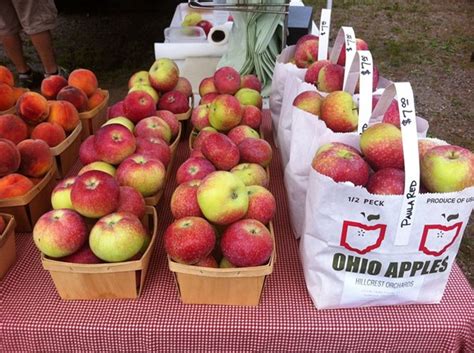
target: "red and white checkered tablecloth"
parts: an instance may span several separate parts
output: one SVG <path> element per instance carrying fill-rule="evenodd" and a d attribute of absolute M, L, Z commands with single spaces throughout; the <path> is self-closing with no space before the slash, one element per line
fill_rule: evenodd
<path fill-rule="evenodd" d="M 297 250 L 298 244 L 291 233 L 279 157 L 276 151 L 271 167 L 271 190 L 277 198 L 279 207 L 275 222 L 278 256 L 274 271 L 266 281 L 260 305 L 255 307 L 185 305 L 181 303 L 172 274 L 168 269 L 162 241 L 157 242 L 142 296 L 136 300 L 92 301 L 62 301 L 57 294 L 48 272 L 42 269 L 38 253 L 29 234 L 17 235 L 17 263 L 0 285 L 0 304 L 1 314 L 0 352 L 30 351 L 167 351 L 295 351 L 299 352 L 334 351 L 459 351 L 474 352 L 474 295 L 472 289 L 458 267 L 454 266 L 443 300 L 440 305 L 420 305 L 319 311 L 314 307 L 307 292 Z M 172 221 L 168 204 L 175 183 L 168 183 L 164 198 L 158 207 L 161 232 Z M 187 142 L 181 141 L 174 168 L 183 162 L 187 154 Z"/>

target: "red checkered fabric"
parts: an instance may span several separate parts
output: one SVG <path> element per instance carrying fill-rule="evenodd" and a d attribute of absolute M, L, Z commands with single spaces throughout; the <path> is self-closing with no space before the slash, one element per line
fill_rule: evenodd
<path fill-rule="evenodd" d="M 299 352 L 334 351 L 474 351 L 474 293 L 458 267 L 454 266 L 441 304 L 330 310 L 316 310 L 307 292 L 297 250 L 298 244 L 290 230 L 282 172 L 277 151 L 271 166 L 271 190 L 279 201 L 275 224 L 278 256 L 274 271 L 267 279 L 259 307 L 184 305 L 180 301 L 173 276 L 168 269 L 162 241 L 157 242 L 142 296 L 136 300 L 92 301 L 61 301 L 48 272 L 42 269 L 38 253 L 29 234 L 17 235 L 17 263 L 1 284 L 1 323 L 0 350 L 4 352 L 23 351 L 167 351 L 295 351 Z M 158 206 L 161 234 L 172 219 L 168 204 L 175 185 L 171 181 L 167 186 L 164 199 Z M 187 157 L 187 141 L 181 141 L 174 169 Z"/>

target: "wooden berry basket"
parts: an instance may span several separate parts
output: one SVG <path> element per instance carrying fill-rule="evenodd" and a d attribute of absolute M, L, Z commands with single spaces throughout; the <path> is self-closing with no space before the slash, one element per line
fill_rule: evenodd
<path fill-rule="evenodd" d="M 92 110 L 80 113 L 79 114 L 80 119 L 82 123 L 83 128 L 81 138 L 82 141 L 91 135 L 95 134 L 98 129 L 106 122 L 107 118 L 107 110 L 109 99 L 109 92 L 106 90 L 104 90 L 105 94 L 105 98 L 103 102 Z"/>
<path fill-rule="evenodd" d="M 81 143 L 82 122 L 80 122 L 76 128 L 69 134 L 65 140 L 58 145 L 49 149 L 55 157 L 57 169 L 57 178 L 60 179 L 64 178 L 77 161 L 78 156 Z"/>
<path fill-rule="evenodd" d="M 51 202 L 50 197 L 56 183 L 56 166 L 54 165 L 42 179 L 30 179 L 35 183 L 34 187 L 25 194 L 21 196 L 5 199 L 0 199 L 0 211 L 11 215 L 15 218 L 17 225 L 16 231 L 23 233 L 23 232 L 27 233 L 32 232 L 35 223 L 42 215 L 51 209 Z"/>
<path fill-rule="evenodd" d="M 133 299 L 138 298 L 143 289 L 149 264 L 157 238 L 158 220 L 157 214 L 154 207 L 147 207 L 145 216 L 142 222 L 152 238 L 148 247 L 142 257 L 138 260 L 115 263 L 87 264 L 68 263 L 47 258 L 41 254 L 42 267 L 49 272 L 59 295 L 64 300 L 90 300 L 113 299 Z"/>
<path fill-rule="evenodd" d="M 168 257 L 168 264 L 169 268 L 174 274 L 177 286 L 181 299 L 184 304 L 209 304 L 226 305 L 255 306 L 259 304 L 265 281 L 267 275 L 271 275 L 276 259 L 276 245 L 274 235 L 273 223 L 269 222 L 269 227 L 274 243 L 274 247 L 273 252 L 267 264 L 261 266 L 237 268 L 212 268 L 202 267 L 180 264 L 173 261 Z"/>
<path fill-rule="evenodd" d="M 14 263 L 16 259 L 15 238 L 15 228 L 16 224 L 15 219 L 12 215 L 0 213 L 0 217 L 2 217 L 5 221 L 6 226 L 4 230 L 0 235 L 0 279 L 2 279 Z"/>
<path fill-rule="evenodd" d="M 182 131 L 182 124 L 180 121 L 179 126 L 179 130 L 177 135 L 174 140 L 171 144 L 170 146 L 171 156 L 170 161 L 167 167 L 165 180 L 167 181 L 169 179 L 173 165 L 176 153 L 177 148 L 181 137 Z M 164 186 L 163 188 L 153 195 L 145 198 L 145 201 L 146 205 L 151 206 L 156 206 L 159 202 L 160 201 L 164 191 Z"/>

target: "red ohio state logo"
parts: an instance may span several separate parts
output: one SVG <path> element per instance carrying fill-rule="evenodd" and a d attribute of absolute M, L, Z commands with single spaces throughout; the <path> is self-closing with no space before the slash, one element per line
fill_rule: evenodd
<path fill-rule="evenodd" d="M 343 224 L 340 245 L 349 250 L 362 255 L 367 253 L 379 247 L 384 239 L 386 230 L 386 225 L 382 224 L 379 224 L 371 226 L 352 221 L 344 221 Z"/>
<path fill-rule="evenodd" d="M 449 226 L 445 226 L 438 224 L 429 225 L 425 225 L 423 231 L 421 240 L 419 250 L 428 255 L 437 256 L 441 255 L 453 244 L 460 233 L 462 226 L 463 222 L 459 222 Z"/>

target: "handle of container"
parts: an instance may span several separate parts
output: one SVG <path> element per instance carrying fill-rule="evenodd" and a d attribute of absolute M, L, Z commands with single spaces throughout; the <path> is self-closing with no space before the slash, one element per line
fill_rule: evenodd
<path fill-rule="evenodd" d="M 331 9 L 322 9 L 321 14 L 319 30 L 320 30 L 319 36 L 318 47 L 318 61 L 322 60 L 326 60 L 328 56 L 329 38 L 330 31 L 331 15 Z"/>
<path fill-rule="evenodd" d="M 330 62 L 336 64 L 344 44 L 345 44 L 345 53 L 346 57 L 344 74 L 343 89 L 344 91 L 347 82 L 349 71 L 350 66 L 356 53 L 356 37 L 354 31 L 352 27 L 347 27 L 343 26 L 339 31 L 333 46 L 330 56 Z"/>
<path fill-rule="evenodd" d="M 374 68 L 372 56 L 370 51 L 365 50 L 363 51 L 357 51 L 348 69 L 347 81 L 344 90 L 352 95 L 354 92 L 358 81 L 359 83 L 359 112 L 358 133 L 361 134 L 368 126 L 372 113 L 372 102 L 373 80 L 373 74 Z"/>
<path fill-rule="evenodd" d="M 386 112 L 392 101 L 396 96 L 397 99 L 400 117 L 400 122 L 402 138 L 404 163 L 405 167 L 405 184 L 402 205 L 394 244 L 397 246 L 403 246 L 408 244 L 413 223 L 416 207 L 416 200 L 419 193 L 419 176 L 420 178 L 418 143 L 416 123 L 416 116 L 413 91 L 410 82 L 391 83 L 383 92 L 378 103 L 372 113 L 372 117 L 377 117 L 382 115 Z"/>

